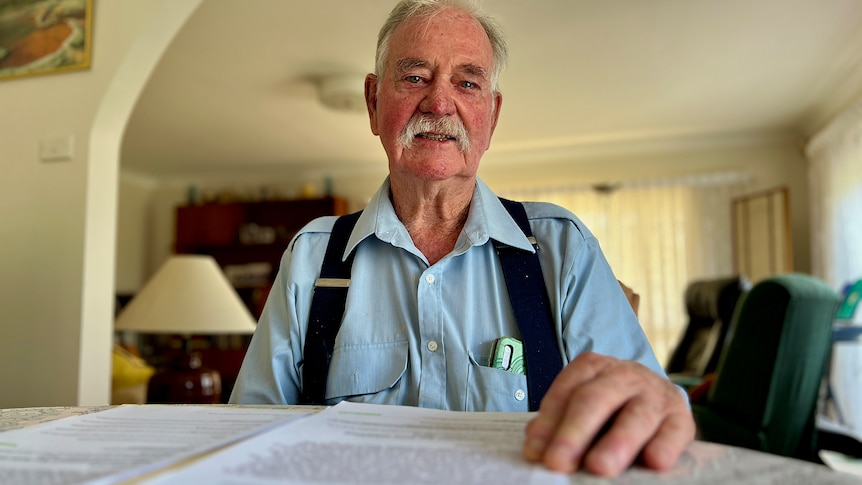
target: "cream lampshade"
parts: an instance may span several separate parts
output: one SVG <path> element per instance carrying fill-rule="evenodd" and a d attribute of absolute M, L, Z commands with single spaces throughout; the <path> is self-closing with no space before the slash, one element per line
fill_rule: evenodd
<path fill-rule="evenodd" d="M 175 255 L 170 258 L 122 311 L 115 322 L 115 329 L 145 333 L 178 334 L 252 334 L 257 323 L 213 258 L 205 255 Z"/>
<path fill-rule="evenodd" d="M 189 348 L 189 337 L 193 335 L 234 334 L 251 334 L 256 326 L 255 320 L 214 259 L 205 255 L 175 255 L 168 260 L 119 314 L 115 323 L 116 330 L 155 334 L 179 334 L 185 338 L 185 354 L 170 364 L 169 368 L 160 370 L 149 381 L 148 402 L 218 403 L 221 399 L 221 380 L 218 372 L 203 367 L 199 354 Z"/>

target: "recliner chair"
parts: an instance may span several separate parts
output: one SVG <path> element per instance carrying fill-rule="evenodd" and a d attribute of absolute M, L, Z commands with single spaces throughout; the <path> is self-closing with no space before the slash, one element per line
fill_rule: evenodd
<path fill-rule="evenodd" d="M 665 368 L 673 381 L 685 387 L 698 384 L 705 375 L 715 371 L 736 304 L 742 293 L 749 290 L 751 286 L 746 276 L 734 276 L 707 280 L 694 281 L 687 286 L 684 296 L 685 304 L 689 319 L 688 324 L 679 342 L 675 348 Z"/>
<path fill-rule="evenodd" d="M 703 404 L 693 404 L 692 409 L 697 425 L 699 439 L 754 449 L 780 455 L 816 461 L 816 432 L 815 423 L 816 405 L 826 360 L 830 350 L 832 325 L 839 301 L 837 293 L 818 278 L 802 274 L 789 274 L 769 278 L 757 284 L 739 301 L 714 379 Z"/>

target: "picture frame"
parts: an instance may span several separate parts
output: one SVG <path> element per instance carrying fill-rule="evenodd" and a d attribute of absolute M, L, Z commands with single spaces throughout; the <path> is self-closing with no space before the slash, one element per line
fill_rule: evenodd
<path fill-rule="evenodd" d="M 88 69 L 90 68 L 92 51 L 93 0 L 0 0 L 0 80 Z"/>

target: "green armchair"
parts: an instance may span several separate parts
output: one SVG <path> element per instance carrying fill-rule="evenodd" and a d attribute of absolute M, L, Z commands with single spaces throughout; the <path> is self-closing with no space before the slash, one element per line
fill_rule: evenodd
<path fill-rule="evenodd" d="M 780 455 L 810 460 L 816 460 L 816 435 L 815 422 L 816 406 L 825 363 L 830 350 L 832 324 L 839 300 L 836 292 L 819 279 L 801 274 L 789 274 L 762 280 L 742 297 L 735 311 L 714 380 L 702 404 L 693 404 L 692 409 L 697 425 L 699 439 L 758 450 Z"/>

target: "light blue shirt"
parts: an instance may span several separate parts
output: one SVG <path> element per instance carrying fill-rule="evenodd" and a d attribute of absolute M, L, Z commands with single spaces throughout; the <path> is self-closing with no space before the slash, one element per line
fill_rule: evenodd
<path fill-rule="evenodd" d="M 528 411 L 526 376 L 487 366 L 492 343 L 502 336 L 521 338 L 507 292 L 502 269 L 491 239 L 532 252 L 531 244 L 490 189 L 478 179 L 468 217 L 452 252 L 430 266 L 396 215 L 389 198 L 390 188 L 388 178 L 366 207 L 351 234 L 346 251 L 356 251 L 343 321 L 337 336 L 326 387 L 328 405 L 344 400 L 468 411 Z M 538 245 L 541 265 L 549 293 L 560 353 L 566 363 L 585 350 L 635 360 L 664 375 L 596 239 L 576 217 L 564 208 L 546 203 L 524 203 Z M 335 217 L 322 217 L 311 222 L 296 235 L 286 251 L 230 399 L 232 403 L 294 404 L 300 400 L 302 353 L 313 290 Z"/>

